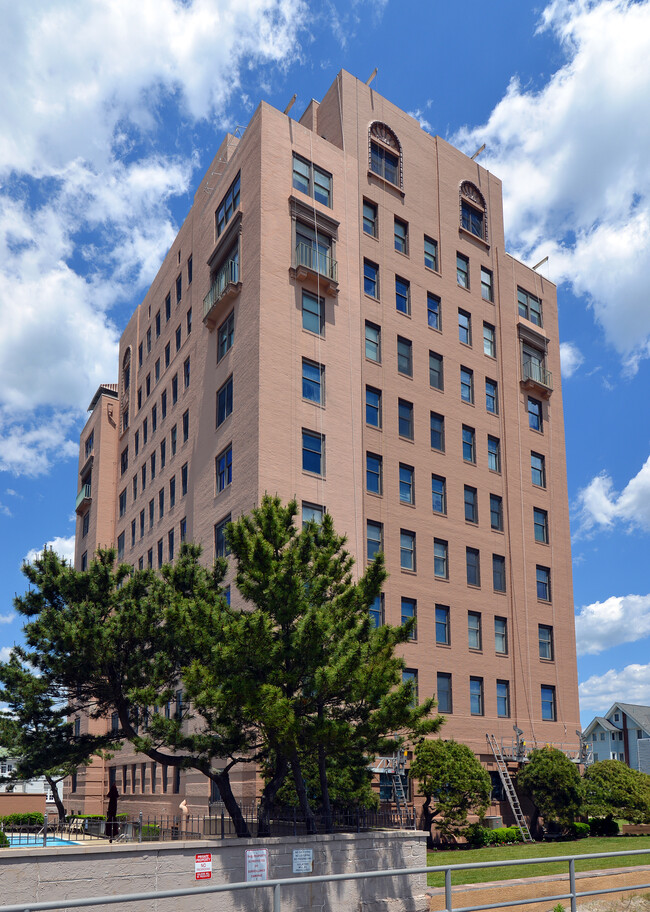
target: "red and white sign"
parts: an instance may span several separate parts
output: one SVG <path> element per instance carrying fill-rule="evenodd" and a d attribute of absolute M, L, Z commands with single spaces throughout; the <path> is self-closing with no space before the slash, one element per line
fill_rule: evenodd
<path fill-rule="evenodd" d="M 212 857 L 211 853 L 195 854 L 195 880 L 211 879 L 212 873 Z"/>
<path fill-rule="evenodd" d="M 245 850 L 246 862 L 246 882 L 268 880 L 268 849 Z"/>

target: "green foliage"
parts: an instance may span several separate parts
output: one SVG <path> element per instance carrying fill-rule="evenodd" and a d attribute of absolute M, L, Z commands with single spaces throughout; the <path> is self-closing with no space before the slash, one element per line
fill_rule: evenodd
<path fill-rule="evenodd" d="M 10 846 L 10 842 L 8 838 L 5 834 L 5 833 L 0 830 L 0 848 L 5 848 Z"/>
<path fill-rule="evenodd" d="M 590 832 L 592 836 L 605 837 L 609 837 L 618 836 L 620 831 L 618 822 L 611 815 L 601 818 L 589 818 Z"/>
<path fill-rule="evenodd" d="M 579 839 L 583 839 L 590 836 L 590 827 L 588 823 L 578 821 L 574 821 L 569 825 L 568 832 L 570 838 Z"/>
<path fill-rule="evenodd" d="M 44 822 L 44 814 L 36 812 L 29 813 L 16 813 L 4 816 L 0 816 L 0 826 L 43 826 Z"/>
<path fill-rule="evenodd" d="M 471 811 L 482 817 L 489 804 L 491 789 L 490 776 L 476 758 L 470 748 L 453 740 L 423 740 L 415 747 L 415 758 L 410 769 L 410 777 L 417 780 L 419 793 L 425 796 L 423 811 L 425 829 L 429 832 L 433 823 L 443 835 L 454 835 L 462 832 L 467 827 L 468 815 Z"/>
<path fill-rule="evenodd" d="M 516 783 L 533 801 L 546 824 L 556 822 L 562 826 L 571 823 L 577 815 L 581 813 L 583 794 L 582 784 L 577 766 L 560 750 L 550 747 L 532 750 L 529 761 L 518 774 Z"/>
<path fill-rule="evenodd" d="M 479 823 L 476 823 L 469 826 L 465 834 L 469 845 L 476 848 L 485 846 L 506 845 L 522 842 L 522 836 L 521 832 L 517 826 L 494 828 L 488 828 Z"/>
<path fill-rule="evenodd" d="M 625 763 L 611 759 L 594 762 L 586 769 L 583 778 L 585 792 L 584 807 L 587 814 L 597 817 L 618 816 L 636 824 L 650 821 L 650 775 L 629 768 Z"/>
<path fill-rule="evenodd" d="M 160 828 L 158 825 L 150 824 L 143 824 L 142 829 L 142 841 L 156 841 L 160 839 Z"/>
<path fill-rule="evenodd" d="M 557 903 L 553 908 L 552 912 L 565 912 L 565 908 L 562 903 Z"/>

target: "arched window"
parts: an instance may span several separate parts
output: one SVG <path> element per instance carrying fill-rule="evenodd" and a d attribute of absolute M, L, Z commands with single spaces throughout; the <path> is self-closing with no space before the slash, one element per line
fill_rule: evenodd
<path fill-rule="evenodd" d="M 130 346 L 126 351 L 123 358 L 123 389 L 125 392 L 129 389 L 130 383 L 130 372 L 131 350 Z"/>
<path fill-rule="evenodd" d="M 402 168 L 402 151 L 400 142 L 394 132 L 385 124 L 381 122 L 375 122 L 370 125 L 369 136 L 369 167 L 371 171 L 396 186 L 401 188 L 403 175 Z"/>
<path fill-rule="evenodd" d="M 464 181 L 460 187 L 460 221 L 461 227 L 475 236 L 487 242 L 487 212 L 484 197 L 477 187 L 469 181 Z"/>

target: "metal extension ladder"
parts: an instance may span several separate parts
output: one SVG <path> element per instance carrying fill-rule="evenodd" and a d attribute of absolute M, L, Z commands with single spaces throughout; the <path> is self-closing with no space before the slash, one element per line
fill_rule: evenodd
<path fill-rule="evenodd" d="M 524 815 L 522 811 L 521 806 L 501 750 L 494 735 L 487 733 L 486 738 L 489 746 L 494 756 L 497 766 L 498 771 L 517 825 L 520 830 L 524 842 L 534 843 L 534 842 Z"/>

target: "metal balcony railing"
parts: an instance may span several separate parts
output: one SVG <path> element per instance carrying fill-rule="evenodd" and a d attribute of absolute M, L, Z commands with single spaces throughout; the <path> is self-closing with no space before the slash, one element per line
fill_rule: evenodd
<path fill-rule="evenodd" d="M 329 252 L 317 249 L 312 245 L 304 243 L 298 243 L 296 247 L 296 268 L 303 267 L 321 275 L 333 282 L 337 282 L 337 261 L 332 258 Z"/>
<path fill-rule="evenodd" d="M 540 362 L 532 360 L 524 360 L 523 365 L 523 377 L 524 381 L 531 381 L 540 385 L 549 390 L 553 390 L 552 381 L 552 373 L 544 368 Z"/>
<path fill-rule="evenodd" d="M 88 483 L 82 485 L 80 490 L 76 498 L 75 510 L 79 510 L 84 501 L 91 501 L 91 485 Z"/>
<path fill-rule="evenodd" d="M 208 294 L 205 297 L 203 303 L 203 315 L 205 319 L 211 310 L 218 302 L 224 294 L 229 285 L 236 285 L 239 281 L 239 267 L 238 260 L 228 260 L 223 265 L 217 274 Z"/>

